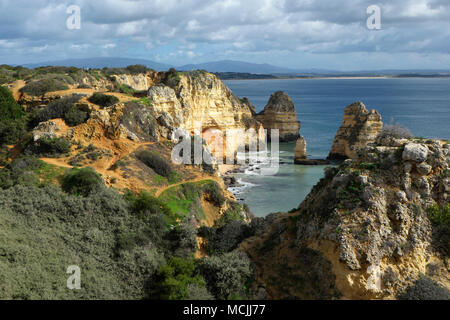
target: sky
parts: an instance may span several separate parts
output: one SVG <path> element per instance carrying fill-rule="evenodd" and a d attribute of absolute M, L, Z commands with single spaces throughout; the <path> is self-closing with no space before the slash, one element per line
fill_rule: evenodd
<path fill-rule="evenodd" d="M 387 69 L 450 69 L 450 0 L 442 0 L 295 0 L 104 0 L 100 1 L 86 0 L 55 1 L 51 0 L 0 0 L 0 64 L 22 64 L 65 59 L 107 56 L 146 59 L 173 65 L 180 65 L 221 60 L 237 60 L 258 63 L 267 63 L 279 66 L 298 69 L 320 68 L 345 71 Z M 367 13 L 368 7 L 374 5 L 380 8 L 380 29 L 368 29 L 367 21 L 372 15 Z M 67 20 L 73 23 L 73 11 L 66 13 L 71 4 L 80 8 L 80 28 L 67 27 Z"/>

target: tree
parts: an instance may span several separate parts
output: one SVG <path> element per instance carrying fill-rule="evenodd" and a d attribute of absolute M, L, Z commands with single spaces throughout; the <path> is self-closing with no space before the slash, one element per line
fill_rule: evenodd
<path fill-rule="evenodd" d="M 16 143 L 18 139 L 24 135 L 25 131 L 25 125 L 26 117 L 25 113 L 23 109 L 15 100 L 10 91 L 6 88 L 0 86 L 0 116 L 1 114 L 0 123 L 0 146 L 7 144 L 11 144 Z"/>

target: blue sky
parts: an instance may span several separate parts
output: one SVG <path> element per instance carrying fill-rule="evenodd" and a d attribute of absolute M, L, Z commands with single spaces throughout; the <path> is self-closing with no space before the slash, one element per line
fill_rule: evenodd
<path fill-rule="evenodd" d="M 58 1 L 48 0 L 0 0 L 0 63 L 16 64 L 75 58 L 106 56 L 150 59 L 162 63 L 178 65 L 228 59 L 271 64 L 298 69 L 314 68 L 345 70 L 390 69 L 450 69 L 450 0 L 338 0 L 162 0 L 105 0 L 101 1 L 85 0 Z M 370 30 L 366 27 L 367 9 L 371 5 L 378 5 L 381 9 L 381 30 Z M 81 10 L 81 30 L 69 30 L 65 24 L 69 15 L 65 12 L 70 5 L 78 5 Z"/>

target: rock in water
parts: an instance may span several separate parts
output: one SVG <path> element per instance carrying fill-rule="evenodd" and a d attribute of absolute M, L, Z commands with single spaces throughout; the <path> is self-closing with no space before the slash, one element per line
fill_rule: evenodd
<path fill-rule="evenodd" d="M 334 139 L 330 154 L 327 159 L 334 160 L 354 159 L 358 150 L 365 147 L 369 143 L 374 142 L 376 138 L 381 131 L 383 127 L 381 115 L 375 110 L 368 111 L 365 105 L 361 102 L 356 102 L 346 107 L 344 113 L 343 122 Z"/>
<path fill-rule="evenodd" d="M 303 136 L 299 136 L 301 137 L 297 140 L 295 148 L 295 160 L 302 160 L 307 158 L 306 141 L 304 137 Z"/>
<path fill-rule="evenodd" d="M 263 124 L 264 128 L 268 130 L 268 134 L 270 135 L 270 129 L 279 129 L 280 141 L 284 142 L 297 140 L 300 136 L 299 132 L 300 128 L 300 123 L 297 118 L 297 115 L 294 104 L 289 96 L 285 92 L 279 91 L 271 95 L 268 103 L 262 112 L 254 117 Z"/>

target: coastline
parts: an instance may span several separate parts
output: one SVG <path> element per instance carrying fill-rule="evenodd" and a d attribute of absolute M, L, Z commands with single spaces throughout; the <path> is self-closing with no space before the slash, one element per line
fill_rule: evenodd
<path fill-rule="evenodd" d="M 358 80 L 381 79 L 449 79 L 450 75 L 434 76 L 389 76 L 331 76 L 330 77 L 324 76 L 298 77 L 282 77 L 269 79 L 247 78 L 223 79 L 220 80 L 224 81 L 239 81 L 250 80 L 254 81 L 287 80 L 346 80 Z"/>

